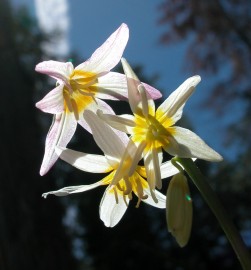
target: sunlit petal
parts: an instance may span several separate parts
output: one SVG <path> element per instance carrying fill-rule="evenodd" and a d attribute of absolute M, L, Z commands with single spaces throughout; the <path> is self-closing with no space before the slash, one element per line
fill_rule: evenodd
<path fill-rule="evenodd" d="M 60 113 L 63 111 L 64 107 L 64 101 L 62 92 L 63 92 L 64 85 L 62 84 L 61 84 L 55 88 L 46 95 L 43 99 L 36 103 L 36 107 L 43 111 L 44 112 L 54 114 Z"/>
<path fill-rule="evenodd" d="M 222 156 L 215 151 L 206 144 L 201 138 L 191 131 L 187 129 L 179 127 L 175 127 L 175 132 L 173 135 L 174 138 L 177 143 L 178 144 L 176 148 L 171 148 L 173 147 L 167 148 L 167 149 L 170 154 L 185 158 L 191 158 L 193 157 L 209 161 L 222 161 Z"/>
<path fill-rule="evenodd" d="M 158 99 L 162 97 L 162 93 L 158 90 L 155 88 L 143 82 L 140 83 L 143 85 L 147 92 L 150 97 L 154 100 Z"/>
<path fill-rule="evenodd" d="M 101 99 L 120 100 L 127 100 L 128 98 L 128 93 L 126 75 L 115 72 L 109 72 L 103 76 L 99 76 L 97 84 L 95 84 L 95 87 L 97 87 L 96 97 Z M 161 97 L 162 97 L 162 95 L 159 90 L 158 90 L 151 86 L 145 83 L 141 83 L 145 88 L 149 96 L 153 99 L 157 99 Z"/>
<path fill-rule="evenodd" d="M 179 171 L 174 165 L 173 165 L 171 161 L 167 161 L 165 162 L 160 165 L 161 175 L 161 179 L 167 178 L 172 176 L 180 172 Z M 197 159 L 195 158 L 191 159 L 194 161 Z M 180 166 L 182 167 L 181 163 Z"/>
<path fill-rule="evenodd" d="M 84 109 L 79 112 L 79 118 L 78 123 L 84 128 L 91 133 L 92 132 L 89 126 L 83 116 L 84 111 L 88 110 L 93 112 L 96 113 L 99 109 L 105 112 L 106 113 L 110 114 L 114 114 L 114 112 L 112 108 L 105 102 L 96 98 L 96 99 L 93 100 L 93 102 L 89 103 Z"/>
<path fill-rule="evenodd" d="M 103 121 L 95 114 L 92 112 L 88 110 L 84 112 L 84 117 L 89 125 L 92 131 L 93 136 L 97 144 L 107 157 L 116 158 L 114 159 L 120 160 L 120 159 L 123 154 L 125 147 L 124 143 L 121 141 L 119 137 L 115 131 Z"/>
<path fill-rule="evenodd" d="M 56 147 L 56 154 L 63 160 L 75 167 L 83 171 L 94 173 L 103 173 L 111 171 L 112 169 L 104 155 L 88 154 L 60 147 Z"/>
<path fill-rule="evenodd" d="M 159 107 L 156 112 L 156 118 L 162 123 L 164 123 L 166 119 L 171 118 L 174 122 L 174 123 L 180 119 L 182 115 L 182 111 L 185 104 L 188 99 L 192 94 L 194 91 L 196 86 L 200 81 L 201 80 L 200 76 L 197 75 L 189 78 L 178 87 Z"/>
<path fill-rule="evenodd" d="M 116 129 L 129 134 L 132 133 L 133 129 L 133 128 L 135 125 L 134 116 L 130 115 L 120 115 L 120 116 L 108 114 L 103 113 L 103 111 L 99 110 L 98 109 L 97 115 L 104 121 L 112 127 Z"/>
<path fill-rule="evenodd" d="M 35 69 L 37 72 L 45 74 L 50 76 L 54 78 L 63 82 L 68 82 L 68 79 L 70 75 L 73 71 L 74 70 L 73 66 L 71 62 L 66 62 L 66 63 L 55 61 L 49 60 L 51 61 L 45 61 L 40 63 L 36 65 Z"/>
<path fill-rule="evenodd" d="M 94 184 L 86 185 L 73 186 L 65 187 L 56 191 L 53 191 L 45 193 L 42 194 L 42 197 L 47 198 L 48 195 L 62 196 L 66 196 L 71 194 L 84 192 L 95 188 L 101 185 L 103 185 L 101 181 L 95 183 Z"/>
<path fill-rule="evenodd" d="M 123 23 L 92 55 L 87 61 L 83 63 L 76 67 L 76 70 L 80 70 L 93 72 L 97 74 L 105 72 L 109 72 L 115 65 L 117 65 L 121 58 L 128 40 L 129 36 L 129 30 L 126 24 Z"/>
<path fill-rule="evenodd" d="M 166 196 L 164 195 L 160 192 L 156 190 L 155 191 L 155 195 L 157 199 L 157 202 L 154 201 L 151 194 L 150 190 L 147 188 L 144 189 L 144 194 L 148 195 L 148 197 L 146 199 L 142 200 L 144 202 L 152 206 L 163 209 L 166 208 Z"/>
<path fill-rule="evenodd" d="M 107 187 L 100 204 L 99 212 L 100 214 L 100 219 L 104 222 L 105 226 L 109 227 L 113 227 L 120 221 L 127 209 L 127 206 L 129 202 L 128 196 L 125 197 L 127 204 L 125 202 L 123 197 L 119 192 L 117 197 L 118 201 L 116 202 L 114 193 L 110 190 L 110 187 Z"/>
<path fill-rule="evenodd" d="M 110 72 L 105 75 L 98 78 L 98 82 L 95 86 L 98 88 L 96 95 L 97 98 L 115 100 L 126 100 L 128 96 L 127 85 L 127 83 L 125 75 L 123 74 L 118 73 L 114 72 Z"/>
<path fill-rule="evenodd" d="M 138 90 L 138 87 L 141 83 L 138 78 L 136 74 L 134 72 L 131 67 L 126 60 L 127 59 L 122 58 L 121 61 L 125 74 L 127 78 L 128 93 L 128 97 L 130 106 L 133 113 L 136 113 L 140 102 L 141 102 L 141 96 Z"/>
<path fill-rule="evenodd" d="M 170 162 L 172 161 L 167 161 L 163 163 L 162 163 L 160 167 L 161 173 L 161 179 L 167 178 L 172 176 L 178 173 L 180 171 Z"/>
<path fill-rule="evenodd" d="M 62 113 L 62 114 L 55 115 L 54 120 L 48 133 L 46 139 L 45 148 L 45 152 L 42 164 L 40 170 L 40 175 L 45 175 L 54 164 L 58 158 L 58 156 L 55 152 L 55 147 L 56 145 L 64 147 L 66 146 L 72 137 L 76 129 L 77 123 L 72 113 Z"/>

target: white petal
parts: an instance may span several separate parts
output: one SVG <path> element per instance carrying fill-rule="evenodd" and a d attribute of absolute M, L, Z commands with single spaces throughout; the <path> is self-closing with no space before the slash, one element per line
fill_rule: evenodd
<path fill-rule="evenodd" d="M 58 159 L 58 155 L 55 152 L 55 147 L 56 145 L 60 146 L 65 147 L 71 139 L 76 129 L 77 123 L 73 114 L 71 113 L 62 113 L 62 114 L 55 115 L 54 120 L 48 133 L 46 139 L 45 148 L 45 152 L 42 164 L 40 170 L 40 176 L 45 175 Z"/>
<path fill-rule="evenodd" d="M 183 109 L 184 106 L 189 97 L 191 96 L 194 91 L 196 86 L 200 81 L 201 80 L 200 76 L 196 75 L 196 76 L 191 77 L 184 82 L 166 99 L 159 107 L 156 112 L 156 118 L 163 123 L 165 119 L 172 118 L 175 124 L 180 118 L 181 118 Z"/>
<path fill-rule="evenodd" d="M 77 70 L 89 71 L 97 74 L 105 72 L 109 72 L 113 67 L 117 65 L 121 58 L 128 40 L 129 36 L 129 30 L 126 24 L 122 24 L 101 46 L 97 49 L 87 61 L 83 63 L 76 67 Z"/>
<path fill-rule="evenodd" d="M 159 92 L 159 91 L 143 83 L 141 83 L 137 76 L 129 64 L 126 60 L 127 59 L 122 58 L 121 60 L 123 68 L 127 78 L 128 94 L 129 103 L 132 111 L 134 114 L 138 113 L 138 110 L 142 111 L 144 116 L 147 117 L 148 113 L 154 115 L 155 115 L 155 105 L 152 98 L 152 94 L 156 99 L 156 95 L 158 98 Z"/>
<path fill-rule="evenodd" d="M 178 145 L 178 148 L 167 147 L 167 151 L 172 155 L 176 155 L 180 157 L 187 158 L 191 158 L 193 157 L 209 161 L 221 161 L 223 160 L 222 156 L 215 151 L 206 144 L 201 138 L 191 131 L 187 129 L 179 127 L 173 127 L 175 128 L 175 132 L 173 136 L 176 141 Z"/>
<path fill-rule="evenodd" d="M 162 163 L 160 167 L 161 173 L 161 179 L 167 178 L 172 176 L 180 172 L 179 171 L 174 165 L 173 165 L 171 161 L 167 161 L 163 163 Z M 192 158 L 193 161 L 197 160 L 195 159 L 197 158 Z M 184 169 L 180 163 L 179 165 Z"/>
<path fill-rule="evenodd" d="M 146 203 L 155 207 L 163 209 L 166 208 L 166 196 L 164 195 L 160 192 L 156 190 L 155 191 L 155 195 L 158 201 L 157 203 L 153 200 L 150 190 L 147 188 L 144 189 L 144 194 L 148 195 L 148 198 L 143 200 L 142 201 Z"/>
<path fill-rule="evenodd" d="M 133 127 L 135 127 L 135 118 L 134 116 L 125 114 L 123 115 L 118 116 L 113 114 L 104 114 L 103 111 L 99 110 L 98 109 L 97 114 L 97 115 L 104 121 L 108 124 L 115 129 L 119 130 L 126 133 L 131 134 L 133 133 Z"/>
<path fill-rule="evenodd" d="M 72 63 L 70 62 L 63 63 L 63 62 L 54 61 L 50 60 L 51 61 L 45 61 L 38 64 L 35 68 L 36 71 L 50 76 L 63 82 L 68 83 L 69 76 L 70 76 L 74 69 Z"/>
<path fill-rule="evenodd" d="M 172 176 L 180 172 L 179 171 L 171 162 L 172 161 L 169 161 L 162 163 L 160 167 L 161 173 L 161 179 L 167 178 Z"/>
<path fill-rule="evenodd" d="M 96 113 L 98 109 L 100 109 L 110 114 L 114 114 L 114 112 L 112 108 L 105 102 L 96 98 L 92 101 L 94 102 L 89 103 L 83 110 L 79 111 L 79 118 L 78 123 L 89 132 L 92 133 L 92 132 L 89 126 L 86 122 L 86 121 L 83 116 L 84 111 L 89 110 L 95 113 Z"/>
<path fill-rule="evenodd" d="M 127 204 L 125 203 L 123 197 L 119 192 L 118 195 L 118 203 L 116 203 L 115 197 L 114 193 L 110 191 L 110 187 L 107 187 L 100 204 L 100 209 L 99 214 L 100 212 L 100 219 L 104 222 L 105 226 L 109 227 L 113 227 L 120 221 L 124 214 L 127 209 L 127 205 L 130 202 L 127 195 L 126 197 Z"/>
<path fill-rule="evenodd" d="M 127 100 L 128 98 L 128 93 L 126 75 L 115 72 L 110 72 L 102 76 L 98 77 L 98 83 L 95 85 L 98 87 L 98 91 L 95 96 L 101 99 L 120 100 Z M 162 95 L 159 90 L 158 90 L 151 86 L 145 83 L 141 83 L 145 88 L 149 96 L 153 99 L 157 99 L 162 97 Z"/>
<path fill-rule="evenodd" d="M 60 113 L 63 111 L 64 107 L 64 103 L 63 92 L 64 84 L 61 84 L 49 92 L 43 99 L 36 103 L 36 107 L 43 111 L 44 112 L 54 114 Z"/>
<path fill-rule="evenodd" d="M 136 113 L 138 106 L 141 101 L 141 96 L 138 90 L 138 87 L 141 83 L 138 78 L 129 64 L 126 60 L 127 59 L 122 58 L 121 61 L 125 74 L 127 78 L 128 93 L 128 97 L 130 106 L 133 113 Z"/>
<path fill-rule="evenodd" d="M 143 82 L 141 82 L 146 90 L 148 94 L 153 100 L 161 98 L 162 96 L 161 92 L 155 88 Z"/>
<path fill-rule="evenodd" d="M 127 83 L 125 75 L 123 74 L 118 73 L 114 72 L 110 72 L 105 75 L 98 78 L 98 82 L 96 85 L 98 89 L 96 96 L 97 97 L 101 99 L 120 100 L 126 100 L 128 96 L 127 85 Z"/>
<path fill-rule="evenodd" d="M 86 110 L 84 113 L 84 117 L 92 130 L 93 136 L 97 144 L 107 157 L 115 158 L 119 161 L 121 158 L 125 149 L 125 145 L 124 144 L 119 137 L 117 133 L 109 126 L 103 121 L 94 113 L 90 111 Z"/>
<path fill-rule="evenodd" d="M 67 162 L 73 166 L 81 170 L 86 172 L 97 173 L 103 173 L 108 172 L 112 169 L 108 162 L 105 156 L 92 154 L 88 154 L 60 147 L 56 147 L 56 152 L 59 157 L 63 160 Z"/>
<path fill-rule="evenodd" d="M 71 186 L 60 189 L 56 191 L 53 191 L 41 194 L 43 195 L 41 196 L 45 198 L 49 195 L 61 196 L 65 196 L 76 193 L 79 193 L 90 190 L 102 185 L 102 181 L 100 181 L 93 184 L 87 185 Z"/>

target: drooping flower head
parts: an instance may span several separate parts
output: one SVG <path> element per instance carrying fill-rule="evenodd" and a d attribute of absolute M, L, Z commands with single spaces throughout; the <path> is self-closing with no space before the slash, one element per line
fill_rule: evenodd
<path fill-rule="evenodd" d="M 128 145 L 129 140 L 126 134 L 118 131 L 114 130 L 100 119 L 92 111 L 85 111 L 84 116 L 91 128 L 95 141 L 104 153 L 104 156 L 101 155 L 87 154 L 63 148 L 57 148 L 57 153 L 61 156 L 59 157 L 77 168 L 87 172 L 98 173 L 109 173 L 106 177 L 94 184 L 66 187 L 59 190 L 42 194 L 45 197 L 50 194 L 58 196 L 65 196 L 71 194 L 82 192 L 104 185 L 108 185 L 101 201 L 100 206 L 100 217 L 107 227 L 114 227 L 120 220 L 124 214 L 127 208 L 129 202 L 132 198 L 133 192 L 138 198 L 137 208 L 142 201 L 158 208 L 166 208 L 166 197 L 160 192 L 156 191 L 155 195 L 157 202 L 152 198 L 148 183 L 145 179 L 146 175 L 144 166 L 140 166 L 136 163 L 138 159 L 135 155 L 137 155 L 137 150 L 134 144 Z M 177 173 L 179 171 L 169 161 L 163 165 L 162 174 L 167 177 Z M 119 171 L 119 176 L 117 175 Z"/>
<path fill-rule="evenodd" d="M 160 164 L 162 163 L 162 148 L 171 155 L 186 158 L 197 158 L 212 161 L 218 161 L 223 160 L 221 156 L 207 145 L 206 143 L 190 130 L 173 125 L 181 118 L 184 105 L 194 91 L 196 86 L 201 81 L 200 76 L 195 76 L 188 79 L 163 102 L 156 111 L 154 102 L 141 83 L 125 59 L 122 59 L 123 68 L 127 77 L 129 104 L 134 115 L 125 115 L 117 116 L 105 114 L 98 110 L 99 116 L 113 127 L 119 130 L 126 132 L 131 135 L 131 139 L 138 147 L 143 155 L 147 178 L 150 188 L 153 191 L 156 187 L 160 189 L 162 185 L 161 178 Z"/>
<path fill-rule="evenodd" d="M 55 61 L 45 61 L 38 64 L 35 69 L 38 72 L 48 75 L 57 80 L 57 86 L 35 105 L 44 112 L 50 113 L 55 115 L 51 128 L 47 136 L 44 157 L 40 171 L 40 174 L 44 176 L 56 161 L 58 157 L 55 153 L 55 146 L 58 145 L 64 147 L 71 139 L 76 129 L 77 122 L 86 129 L 90 131 L 83 117 L 83 113 L 85 109 L 96 111 L 98 108 L 110 113 L 113 111 L 105 102 L 99 99 L 112 99 L 116 100 L 126 98 L 127 94 L 126 80 L 124 75 L 114 72 L 109 71 L 115 67 L 121 58 L 129 37 L 129 31 L 126 24 L 122 24 L 105 42 L 102 46 L 97 49 L 88 60 L 74 68 L 71 62 L 64 63 Z M 145 86 L 153 98 L 159 98 L 161 95 L 157 90 L 145 84 Z"/>

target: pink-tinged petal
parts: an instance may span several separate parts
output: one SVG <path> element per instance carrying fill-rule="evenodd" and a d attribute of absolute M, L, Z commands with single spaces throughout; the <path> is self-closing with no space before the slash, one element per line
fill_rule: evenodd
<path fill-rule="evenodd" d="M 109 72 L 111 69 L 117 65 L 121 58 L 128 40 L 129 36 L 129 30 L 126 24 L 123 23 L 101 46 L 97 49 L 87 61 L 83 63 L 76 67 L 76 70 L 80 70 L 92 72 L 97 74 L 105 72 Z"/>
<path fill-rule="evenodd" d="M 75 167 L 83 171 L 93 173 L 105 173 L 110 171 L 113 169 L 107 161 L 106 157 L 101 155 L 92 154 L 88 154 L 60 147 L 56 147 L 56 154 L 63 160 Z"/>
<path fill-rule="evenodd" d="M 100 99 L 121 100 L 127 100 L 128 98 L 128 94 L 126 76 L 122 74 L 115 72 L 110 72 L 105 75 L 98 78 L 98 83 L 95 85 L 98 87 L 98 91 L 96 95 L 96 97 L 100 98 Z M 157 99 L 162 97 L 162 95 L 159 90 L 158 90 L 151 86 L 145 83 L 142 83 L 148 93 L 149 96 L 153 99 Z"/>
<path fill-rule="evenodd" d="M 141 83 L 137 76 L 125 58 L 122 58 L 121 61 L 127 80 L 128 93 L 128 97 L 131 110 L 134 113 L 136 113 L 139 105 L 141 101 L 141 96 L 138 90 L 138 88 Z"/>
<path fill-rule="evenodd" d="M 45 147 L 45 152 L 44 156 L 40 170 L 40 175 L 42 176 L 46 174 L 58 159 L 58 156 L 55 151 L 55 146 L 58 146 L 65 147 L 71 139 L 76 129 L 77 123 L 73 114 L 74 113 L 63 113 L 55 116 L 54 120 L 48 133 L 46 138 Z"/>
<path fill-rule="evenodd" d="M 161 92 L 155 88 L 143 82 L 142 83 L 147 92 L 150 97 L 154 100 L 161 98 L 162 96 Z"/>
<path fill-rule="evenodd" d="M 127 78 L 128 96 L 130 107 L 133 113 L 138 113 L 139 109 L 147 118 L 148 114 L 155 115 L 155 105 L 152 98 L 152 94 L 155 98 L 159 96 L 159 91 L 153 88 L 146 84 L 140 82 L 140 81 L 129 64 L 126 60 L 126 59 L 122 58 L 121 61 L 123 68 Z M 144 87 L 146 86 L 147 88 Z M 147 109 L 149 108 L 150 110 Z"/>
<path fill-rule="evenodd" d="M 127 209 L 127 206 L 129 202 L 128 196 L 124 196 L 127 202 L 127 205 L 125 202 L 122 195 L 119 193 L 117 193 L 118 197 L 117 195 L 118 200 L 116 203 L 116 201 L 114 193 L 110 189 L 108 186 L 102 198 L 99 209 L 100 219 L 104 222 L 105 226 L 110 227 L 114 227 L 120 221 Z"/>
<path fill-rule="evenodd" d="M 64 84 L 61 84 L 48 93 L 43 99 L 36 103 L 36 107 L 43 111 L 44 112 L 48 113 L 55 114 L 63 112 L 64 108 L 64 103 L 63 92 Z"/>
<path fill-rule="evenodd" d="M 163 209 L 166 208 L 166 196 L 164 195 L 160 192 L 156 190 L 155 191 L 155 195 L 157 199 L 157 202 L 154 201 L 151 194 L 150 190 L 147 188 L 144 189 L 144 194 L 148 195 L 147 199 L 141 200 L 144 202 L 152 206 Z"/>
<path fill-rule="evenodd" d="M 48 195 L 62 196 L 66 196 L 71 194 L 84 192 L 95 188 L 100 186 L 104 184 L 100 181 L 93 184 L 87 185 L 72 186 L 66 187 L 65 187 L 56 191 L 53 191 L 45 193 L 42 194 L 42 197 L 47 198 Z"/>
<path fill-rule="evenodd" d="M 98 78 L 98 82 L 95 86 L 99 89 L 98 90 L 95 96 L 101 99 L 120 100 L 126 100 L 128 96 L 127 85 L 126 76 L 123 74 L 118 73 L 114 72 L 110 72 L 105 75 Z"/>
<path fill-rule="evenodd" d="M 35 69 L 37 72 L 51 76 L 51 77 L 66 83 L 67 84 L 68 83 L 68 79 L 72 72 L 73 72 L 74 68 L 71 62 L 65 62 L 67 63 L 55 61 L 49 60 L 51 61 L 45 61 L 40 63 L 36 65 Z"/>
<path fill-rule="evenodd" d="M 201 138 L 191 131 L 187 129 L 179 127 L 174 127 L 175 132 L 173 133 L 173 137 L 177 144 L 173 148 L 171 142 L 169 148 L 168 145 L 166 151 L 172 155 L 181 157 L 186 158 L 192 158 L 192 157 L 205 160 L 208 161 L 213 161 L 217 162 L 223 160 L 222 156 L 215 151 L 206 144 Z"/>
<path fill-rule="evenodd" d="M 184 82 L 172 93 L 170 95 L 159 107 L 156 112 L 156 118 L 162 123 L 169 119 L 167 118 L 172 118 L 172 119 L 174 123 L 178 121 L 181 117 L 182 116 L 183 108 L 185 104 L 188 99 L 193 93 L 197 85 L 201 80 L 200 76 L 197 75 L 189 78 Z"/>

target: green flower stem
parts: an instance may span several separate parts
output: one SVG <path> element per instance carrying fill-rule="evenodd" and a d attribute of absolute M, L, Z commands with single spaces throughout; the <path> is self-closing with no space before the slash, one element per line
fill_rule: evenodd
<path fill-rule="evenodd" d="M 233 248 L 244 270 L 251 270 L 251 264 L 250 255 L 239 233 L 235 227 L 233 223 L 229 218 L 225 210 L 222 205 L 217 196 L 205 179 L 205 178 L 200 171 L 193 161 L 190 159 L 176 157 L 172 159 L 172 161 L 178 163 L 183 166 L 185 170 L 192 180 L 200 192 L 211 209 L 218 220 L 221 226 Z"/>

